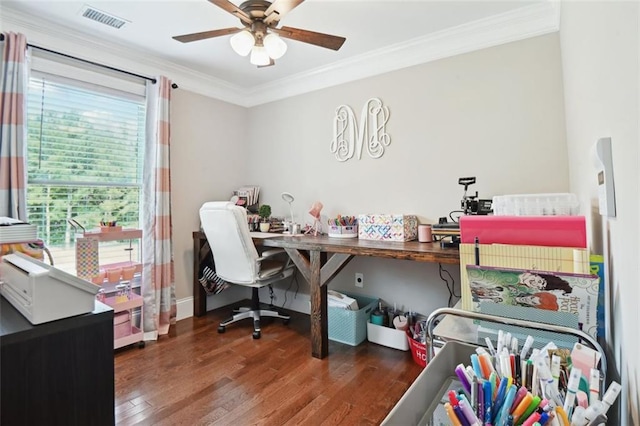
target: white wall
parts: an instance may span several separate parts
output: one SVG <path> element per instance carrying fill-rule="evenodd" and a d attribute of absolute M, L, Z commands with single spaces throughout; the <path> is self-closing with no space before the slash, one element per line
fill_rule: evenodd
<path fill-rule="evenodd" d="M 639 139 L 640 47 L 639 38 L 640 8 L 638 2 L 566 2 L 561 5 L 561 45 L 565 92 L 567 139 L 569 148 L 571 191 L 578 194 L 590 224 L 590 239 L 594 252 L 608 254 L 608 275 L 612 296 L 610 308 L 612 319 L 610 327 L 613 331 L 606 341 L 614 352 L 616 364 L 622 379 L 623 391 L 621 399 L 622 424 L 640 425 L 638 393 L 640 389 L 640 373 L 638 327 L 640 320 L 638 305 L 640 299 L 638 249 L 640 241 L 638 229 L 639 195 Z M 592 146 L 599 137 L 612 137 L 617 218 L 603 220 L 598 213 L 596 172 L 591 155 Z"/>
<path fill-rule="evenodd" d="M 198 230 L 200 225 L 198 211 L 203 202 L 229 199 L 231 192 L 243 181 L 247 173 L 244 159 L 247 155 L 246 132 L 247 109 L 180 89 L 172 90 L 171 119 L 171 152 L 172 216 L 173 224 L 176 296 L 179 301 L 193 295 L 192 287 L 193 277 L 193 247 L 192 232 Z M 208 298 L 209 309 L 224 305 L 247 296 L 244 288 L 237 287 L 218 296 Z M 190 299 L 185 301 L 180 310 L 183 316 L 194 309 Z"/>
<path fill-rule="evenodd" d="M 417 214 L 423 221 L 431 223 L 459 207 L 463 189 L 457 182 L 461 176 L 477 176 L 478 183 L 470 189 L 485 197 L 506 193 L 565 192 L 569 189 L 568 161 L 565 137 L 563 95 L 558 34 L 551 34 L 441 60 L 252 108 L 249 112 L 249 158 L 247 180 L 263 186 L 262 202 L 271 204 L 275 214 L 287 214 L 288 206 L 279 196 L 283 190 L 296 195 L 294 207 L 297 218 L 301 223 L 311 220 L 306 212 L 314 200 L 324 202 L 324 216 L 366 213 L 394 213 Z M 359 258 L 353 260 L 330 286 L 356 292 L 353 282 L 356 271 L 365 273 L 365 288 L 356 290 L 427 313 L 447 303 L 448 293 L 435 265 L 389 260 Z M 329 151 L 335 109 L 342 104 L 350 105 L 359 117 L 362 106 L 370 97 L 379 97 L 390 109 L 388 131 L 393 141 L 381 159 L 373 160 L 364 153 L 362 159 L 339 163 Z M 291 304 L 292 308 L 308 311 L 306 294 Z M 458 267 L 447 266 L 458 283 Z M 304 282 L 301 292 L 309 293 Z"/>

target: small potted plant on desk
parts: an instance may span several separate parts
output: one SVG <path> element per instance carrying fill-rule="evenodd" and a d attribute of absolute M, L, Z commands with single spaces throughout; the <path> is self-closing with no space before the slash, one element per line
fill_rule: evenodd
<path fill-rule="evenodd" d="M 268 232 L 270 228 L 270 223 L 269 219 L 271 215 L 271 209 L 270 205 L 264 204 L 259 207 L 258 213 L 261 219 L 260 227 L 260 231 L 263 232 Z"/>

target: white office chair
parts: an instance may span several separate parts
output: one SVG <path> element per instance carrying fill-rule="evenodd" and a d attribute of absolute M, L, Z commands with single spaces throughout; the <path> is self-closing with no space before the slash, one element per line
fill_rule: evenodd
<path fill-rule="evenodd" d="M 218 333 L 224 333 L 227 325 L 246 318 L 253 318 L 254 324 L 253 339 L 259 339 L 261 334 L 260 325 L 260 317 L 275 317 L 283 319 L 286 325 L 291 318 L 276 311 L 260 309 L 258 289 L 291 276 L 295 269 L 289 258 L 284 261 L 274 258 L 286 253 L 283 249 L 268 250 L 259 255 L 251 238 L 248 226 L 246 210 L 230 202 L 206 202 L 199 211 L 202 228 L 212 251 L 217 276 L 232 284 L 242 285 L 252 287 L 252 298 L 251 307 L 239 308 L 232 317 L 220 323 Z"/>

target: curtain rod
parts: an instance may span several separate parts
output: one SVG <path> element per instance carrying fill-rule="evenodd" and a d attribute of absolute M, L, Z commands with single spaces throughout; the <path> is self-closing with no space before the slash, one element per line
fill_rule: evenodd
<path fill-rule="evenodd" d="M 50 53 L 89 64 L 125 74 L 132 76 L 150 81 L 154 84 L 156 83 L 156 79 L 127 71 L 102 64 L 84 59 L 73 56 L 63 53 L 52 50 L 28 43 L 27 46 Z M 171 87 L 174 89 L 178 89 L 178 85 L 176 83 L 172 83 Z M 3 41 L 5 37 L 4 34 L 0 33 L 0 41 Z"/>

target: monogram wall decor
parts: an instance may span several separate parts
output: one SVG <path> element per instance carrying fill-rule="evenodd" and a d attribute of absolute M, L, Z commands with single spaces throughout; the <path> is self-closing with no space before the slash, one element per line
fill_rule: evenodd
<path fill-rule="evenodd" d="M 371 98 L 364 105 L 361 112 L 359 126 L 352 108 L 347 105 L 341 105 L 337 108 L 333 123 L 333 138 L 330 144 L 330 150 L 335 156 L 338 161 L 343 162 L 353 158 L 355 154 L 360 161 L 364 145 L 369 156 L 374 159 L 382 157 L 386 148 L 391 142 L 391 137 L 386 131 L 386 125 L 389 119 L 389 108 L 385 106 L 379 98 Z"/>

